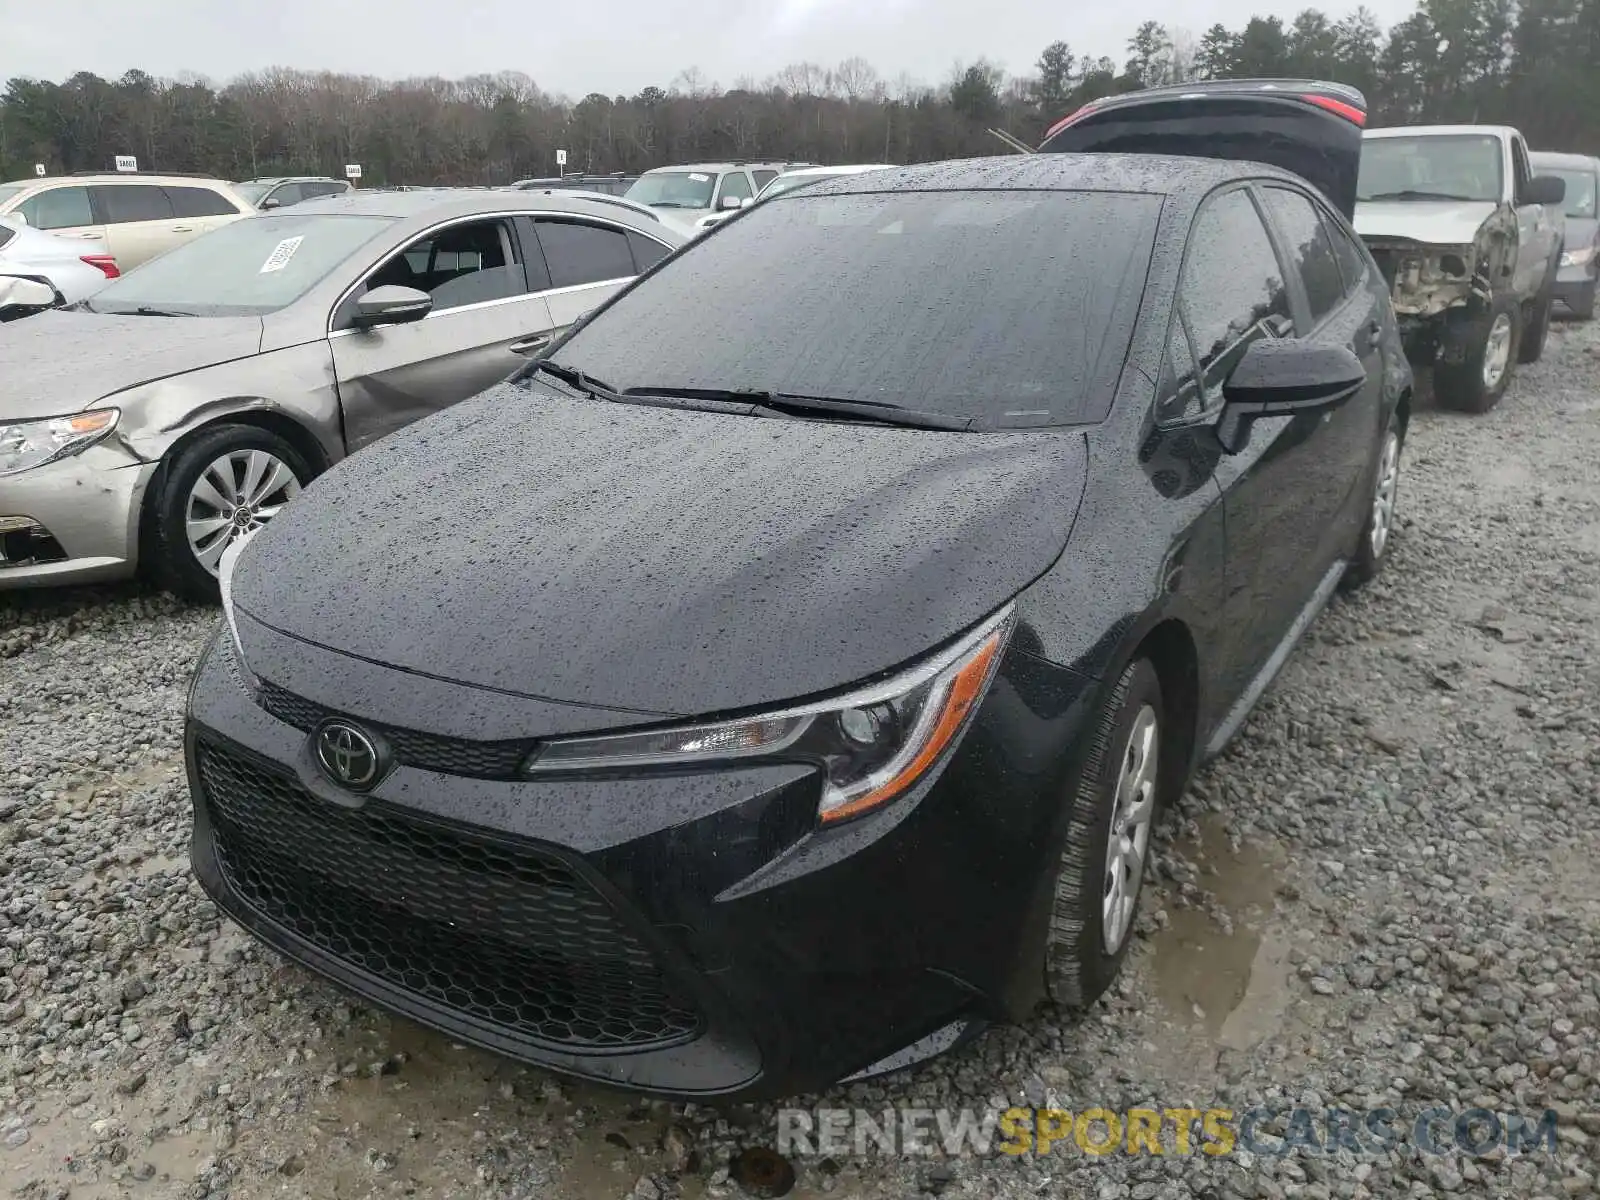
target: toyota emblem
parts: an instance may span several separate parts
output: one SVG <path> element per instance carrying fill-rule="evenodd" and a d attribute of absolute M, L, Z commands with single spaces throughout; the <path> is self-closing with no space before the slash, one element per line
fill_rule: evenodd
<path fill-rule="evenodd" d="M 316 753 L 319 764 L 330 779 L 346 788 L 360 790 L 371 786 L 379 777 L 381 762 L 379 748 L 371 737 L 353 725 L 341 722 L 329 722 L 318 731 L 315 742 Z"/>

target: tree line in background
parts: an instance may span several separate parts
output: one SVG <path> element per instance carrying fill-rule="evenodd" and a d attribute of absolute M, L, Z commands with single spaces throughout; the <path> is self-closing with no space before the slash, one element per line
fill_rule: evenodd
<path fill-rule="evenodd" d="M 1600 153 L 1600 0 L 1424 0 L 1409 18 L 1386 31 L 1365 7 L 1338 19 L 1309 8 L 1286 24 L 1279 17 L 1253 18 L 1238 30 L 1216 25 L 1198 35 L 1146 21 L 1129 40 L 1125 62 L 1079 54 L 1064 40 L 1047 46 L 1028 76 L 1011 76 L 987 59 L 957 66 L 941 87 L 884 78 L 859 56 L 829 68 L 801 62 L 762 82 L 744 78 L 725 90 L 694 69 L 630 97 L 591 93 L 576 102 L 549 94 L 523 73 L 385 81 L 366 76 L 273 69 L 218 85 L 193 75 L 167 81 L 134 69 L 113 81 L 82 71 L 63 82 L 13 77 L 0 98 L 0 179 L 27 176 L 39 162 L 52 172 L 111 169 L 115 155 L 135 155 L 142 169 L 213 172 L 234 179 L 282 173 L 342 174 L 342 164 L 360 162 L 366 184 L 500 183 L 554 173 L 554 151 L 568 150 L 568 170 L 635 172 L 670 163 L 723 158 L 908 162 L 1005 152 L 987 130 L 998 127 L 1035 145 L 1049 124 L 1088 100 L 1169 82 L 1230 77 L 1310 77 L 1341 81 L 1366 93 L 1375 124 L 1484 122 L 1516 124 L 1537 148 Z"/>

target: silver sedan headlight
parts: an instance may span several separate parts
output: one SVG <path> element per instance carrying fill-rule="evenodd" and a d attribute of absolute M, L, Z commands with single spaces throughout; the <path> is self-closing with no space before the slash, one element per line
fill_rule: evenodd
<path fill-rule="evenodd" d="M 1592 245 L 1587 247 L 1564 251 L 1560 260 L 1560 266 L 1567 267 L 1586 265 L 1595 257 L 1596 247 Z"/>
<path fill-rule="evenodd" d="M 0 423 L 0 477 L 17 474 L 81 452 L 110 434 L 115 428 L 120 414 L 118 409 L 102 409 L 64 416 Z"/>
<path fill-rule="evenodd" d="M 826 777 L 818 818 L 828 825 L 875 810 L 904 794 L 938 762 L 966 728 L 993 679 L 1014 623 L 1014 609 L 1010 604 L 950 646 L 890 678 L 825 701 L 739 719 L 641 732 L 555 740 L 542 747 L 524 768 L 524 775 L 536 777 L 566 771 L 612 771 L 765 758 L 817 762 Z"/>

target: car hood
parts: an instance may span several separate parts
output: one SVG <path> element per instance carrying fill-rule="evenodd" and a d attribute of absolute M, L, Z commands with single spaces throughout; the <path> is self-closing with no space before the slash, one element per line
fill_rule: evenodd
<path fill-rule="evenodd" d="M 1496 211 L 1497 205 L 1486 201 L 1371 201 L 1357 203 L 1353 227 L 1362 238 L 1402 238 L 1428 244 L 1457 246 L 1471 244 L 1485 221 Z"/>
<path fill-rule="evenodd" d="M 14 419 L 47 416 L 84 409 L 113 394 L 144 383 L 259 353 L 263 326 L 259 318 L 174 318 L 109 315 L 51 310 L 7 325 L 0 347 L 0 418 Z"/>
<path fill-rule="evenodd" d="M 1564 250 L 1582 249 L 1595 243 L 1600 232 L 1600 221 L 1594 218 L 1576 217 L 1569 216 L 1565 219 Z"/>
<path fill-rule="evenodd" d="M 547 700 L 661 715 L 711 714 L 760 706 L 832 690 L 913 660 L 997 609 L 1048 568 L 1062 550 L 1084 487 L 1087 448 L 1079 429 L 963 434 L 703 413 L 566 398 L 507 383 L 389 437 L 320 478 L 259 535 L 239 564 L 232 588 L 237 609 L 281 634 L 412 673 Z"/>

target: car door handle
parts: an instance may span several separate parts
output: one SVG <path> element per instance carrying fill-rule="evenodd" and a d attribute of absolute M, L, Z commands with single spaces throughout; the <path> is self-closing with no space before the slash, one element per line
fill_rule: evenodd
<path fill-rule="evenodd" d="M 170 231 L 175 232 L 190 232 L 194 231 L 194 226 L 185 224 L 183 225 L 176 225 L 172 227 Z"/>
<path fill-rule="evenodd" d="M 508 348 L 512 353 L 521 354 L 530 354 L 547 346 L 554 340 L 552 334 L 545 333 L 531 336 L 520 341 L 512 343 Z"/>

